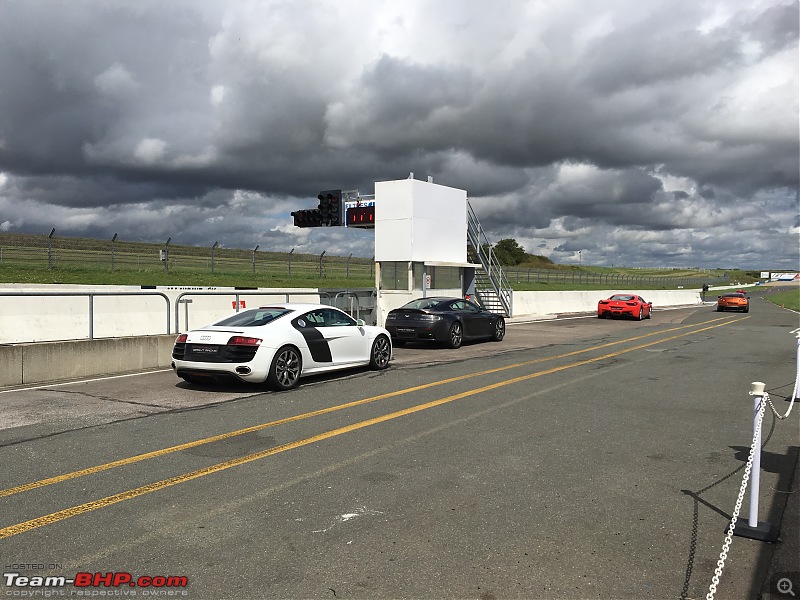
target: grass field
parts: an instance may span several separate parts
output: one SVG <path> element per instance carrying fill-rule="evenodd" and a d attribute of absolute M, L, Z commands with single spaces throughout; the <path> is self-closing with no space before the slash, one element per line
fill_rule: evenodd
<path fill-rule="evenodd" d="M 362 288 L 375 286 L 374 276 L 370 277 L 369 273 L 354 273 L 349 276 L 339 272 L 322 277 L 310 268 L 295 268 L 295 273 L 289 278 L 285 267 L 279 272 L 259 271 L 255 274 L 217 269 L 213 274 L 207 271 L 189 270 L 173 270 L 168 273 L 161 269 L 121 270 L 114 271 L 90 266 L 62 266 L 48 270 L 46 266 L 33 266 L 25 267 L 0 265 L 0 283 L 39 284 L 131 285 L 140 286 L 260 287 L 265 288 L 309 287 Z"/>
<path fill-rule="evenodd" d="M 774 288 L 778 291 L 772 292 L 768 291 L 763 298 L 775 304 L 800 313 L 800 287 L 795 284 L 793 289 Z"/>
<path fill-rule="evenodd" d="M 148 268 L 115 270 L 90 264 L 66 264 L 51 268 L 41 264 L 21 265 L 0 263 L 0 283 L 37 284 L 135 285 L 162 286 L 268 287 L 276 288 L 297 287 L 354 288 L 375 287 L 374 275 L 367 267 L 351 268 L 349 273 L 343 268 L 325 268 L 323 277 L 319 276 L 318 264 L 294 264 L 291 277 L 285 264 L 259 267 L 255 274 L 243 270 L 233 270 L 217 267 L 213 274 L 206 269 L 176 268 L 167 272 L 162 268 Z M 686 274 L 677 277 L 671 270 L 642 272 L 621 270 L 610 274 L 599 275 L 590 271 L 548 272 L 540 271 L 532 273 L 510 271 L 509 284 L 516 291 L 547 291 L 612 289 L 617 290 L 698 288 L 709 278 L 698 272 L 691 278 Z"/>

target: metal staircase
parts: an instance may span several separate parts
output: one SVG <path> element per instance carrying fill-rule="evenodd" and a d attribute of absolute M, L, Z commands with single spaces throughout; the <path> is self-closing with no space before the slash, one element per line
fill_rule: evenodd
<path fill-rule="evenodd" d="M 480 302 L 486 309 L 503 314 L 509 318 L 513 313 L 513 296 L 511 287 L 499 263 L 492 252 L 491 246 L 469 202 L 467 202 L 467 254 L 470 262 L 482 264 L 482 269 L 476 268 L 475 279 L 476 294 Z"/>

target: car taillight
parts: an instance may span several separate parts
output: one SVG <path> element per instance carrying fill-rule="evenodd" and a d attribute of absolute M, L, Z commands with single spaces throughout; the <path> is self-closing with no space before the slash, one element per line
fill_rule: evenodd
<path fill-rule="evenodd" d="M 635 302 L 627 302 L 626 305 L 631 306 L 637 306 L 637 303 Z"/>
<path fill-rule="evenodd" d="M 227 345 L 244 346 L 259 346 L 262 340 L 257 338 L 248 337 L 242 336 L 233 336 L 228 340 Z"/>
<path fill-rule="evenodd" d="M 188 336 L 187 334 L 181 334 L 176 338 L 175 343 L 177 344 L 181 344 L 186 343 Z"/>
<path fill-rule="evenodd" d="M 609 304 L 609 301 L 607 300 L 601 300 L 599 303 L 599 304 L 604 305 Z"/>

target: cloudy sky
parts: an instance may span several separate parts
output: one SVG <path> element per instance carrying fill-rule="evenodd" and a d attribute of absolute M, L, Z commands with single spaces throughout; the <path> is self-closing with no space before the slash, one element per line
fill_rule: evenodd
<path fill-rule="evenodd" d="M 490 239 L 514 238 L 529 252 L 564 262 L 600 265 L 799 269 L 798 1 L 789 0 L 0 0 L 0 231 L 95 237 L 193 244 L 303 252 L 372 256 L 373 232 L 340 228 L 294 229 L 289 212 L 314 205 L 320 189 L 343 188 L 371 195 L 376 181 L 414 177 L 465 190 Z"/>

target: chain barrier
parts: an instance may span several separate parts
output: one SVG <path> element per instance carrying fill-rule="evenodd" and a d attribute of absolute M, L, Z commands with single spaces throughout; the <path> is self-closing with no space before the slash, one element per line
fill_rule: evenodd
<path fill-rule="evenodd" d="M 707 595 L 705 600 L 713 600 L 725 563 L 732 540 L 736 524 L 747 487 L 750 476 L 754 458 L 756 446 L 760 436 L 766 405 L 763 396 L 759 409 L 756 425 L 744 474 L 743 479 L 732 517 L 723 545 L 714 575 Z"/>
<path fill-rule="evenodd" d="M 786 419 L 791 412 L 794 404 L 795 399 L 794 394 L 791 400 L 789 407 L 784 415 L 781 415 L 774 406 L 768 393 L 764 392 L 764 397 L 768 403 L 774 414 L 774 416 L 781 420 Z"/>
<path fill-rule="evenodd" d="M 754 382 L 750 395 L 760 397 L 760 401 L 758 405 L 758 414 L 754 419 L 753 438 L 739 493 L 715 571 L 706 600 L 713 600 L 728 554 L 746 489 L 749 482 L 763 423 L 763 419 L 768 403 L 775 417 L 781 421 L 789 417 L 795 401 L 798 397 L 798 389 L 800 385 L 800 328 L 790 332 L 797 335 L 797 372 L 789 406 L 785 414 L 780 414 L 775 407 L 769 395 L 764 389 L 764 383 Z M 757 508 L 757 489 L 754 488 L 755 499 Z M 757 485 L 757 475 L 754 479 L 754 485 Z M 753 510 L 751 506 L 751 521 L 753 517 Z M 751 495 L 751 505 L 754 499 Z"/>

